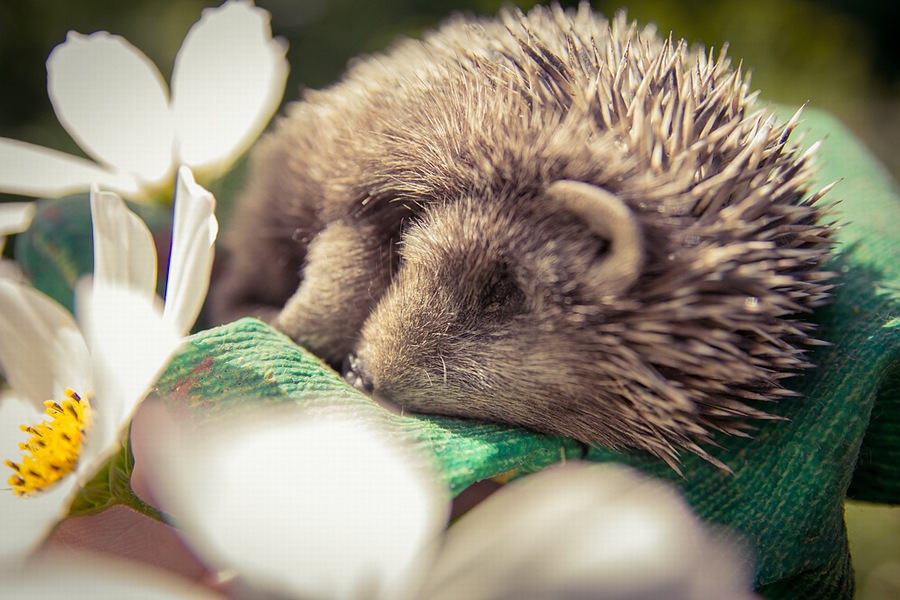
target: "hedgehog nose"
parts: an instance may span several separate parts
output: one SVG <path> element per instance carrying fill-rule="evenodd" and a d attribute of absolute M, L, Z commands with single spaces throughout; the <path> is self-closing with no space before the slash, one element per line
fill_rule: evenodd
<path fill-rule="evenodd" d="M 351 353 L 345 357 L 343 364 L 343 375 L 346 381 L 359 390 L 370 395 L 374 388 L 373 382 L 366 372 L 362 361 L 356 353 Z"/>

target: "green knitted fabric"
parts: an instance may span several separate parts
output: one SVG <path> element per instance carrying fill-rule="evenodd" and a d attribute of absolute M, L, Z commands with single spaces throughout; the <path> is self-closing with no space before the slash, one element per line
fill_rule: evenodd
<path fill-rule="evenodd" d="M 790 420 L 761 423 L 754 439 L 717 438 L 724 448 L 711 452 L 735 471 L 730 476 L 693 455 L 683 455 L 683 477 L 649 456 L 592 449 L 586 457 L 595 461 L 621 461 L 678 485 L 701 518 L 738 530 L 755 550 L 758 588 L 768 599 L 850 599 L 854 589 L 843 516 L 844 497 L 883 503 L 900 503 L 900 271 L 900 196 L 877 162 L 842 125 L 824 113 L 808 110 L 800 129 L 809 129 L 805 143 L 827 138 L 820 152 L 820 184 L 843 179 L 829 195 L 832 200 L 843 199 L 838 211 L 844 226 L 838 236 L 842 256 L 835 266 L 843 275 L 833 303 L 813 316 L 820 325 L 819 335 L 834 345 L 817 349 L 811 358 L 819 367 L 787 381 L 788 386 L 803 393 L 803 398 L 783 400 L 772 410 Z M 582 458 L 582 447 L 571 439 L 537 434 L 511 427 L 449 418 L 404 416 L 387 412 L 345 384 L 340 376 L 286 338 L 258 321 L 248 319 L 194 335 L 160 380 L 157 392 L 172 409 L 213 413 L 224 410 L 249 410 L 261 403 L 294 402 L 304 405 L 340 404 L 391 422 L 398 432 L 434 456 L 452 491 L 458 493 L 476 481 L 514 470 L 529 472 L 563 459 Z"/>

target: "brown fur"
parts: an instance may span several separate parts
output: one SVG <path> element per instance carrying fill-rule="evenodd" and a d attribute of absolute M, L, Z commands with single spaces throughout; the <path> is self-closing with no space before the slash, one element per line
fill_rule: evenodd
<path fill-rule="evenodd" d="M 717 59 L 617 18 L 611 24 L 584 5 L 576 13 L 539 6 L 526 15 L 506 11 L 496 20 L 455 19 L 421 41 L 404 41 L 387 54 L 356 61 L 343 81 L 322 92 L 308 92 L 255 151 L 251 181 L 238 208 L 230 243 L 232 263 L 213 293 L 213 313 L 222 322 L 244 315 L 261 316 L 331 362 L 351 358 L 355 376 L 381 396 L 416 411 L 490 419 L 574 437 L 586 443 L 648 450 L 673 464 L 681 447 L 712 460 L 702 447 L 716 430 L 744 436 L 746 418 L 767 418 L 753 403 L 789 395 L 779 379 L 808 365 L 799 345 L 812 343 L 811 326 L 792 317 L 825 301 L 830 274 L 818 269 L 829 256 L 831 228 L 819 220 L 825 212 L 809 189 L 810 161 L 788 139 L 795 122 L 778 126 L 748 91 L 748 81 L 723 54 Z"/>

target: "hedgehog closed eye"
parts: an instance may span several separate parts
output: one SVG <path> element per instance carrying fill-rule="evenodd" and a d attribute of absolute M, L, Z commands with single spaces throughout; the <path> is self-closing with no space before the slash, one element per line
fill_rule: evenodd
<path fill-rule="evenodd" d="M 501 267 L 500 271 L 495 277 L 482 291 L 479 301 L 479 310 L 488 315 L 494 315 L 500 317 L 511 316 L 522 311 L 525 303 L 525 297 L 524 293 L 517 283 L 513 274 L 509 272 L 508 267 Z"/>

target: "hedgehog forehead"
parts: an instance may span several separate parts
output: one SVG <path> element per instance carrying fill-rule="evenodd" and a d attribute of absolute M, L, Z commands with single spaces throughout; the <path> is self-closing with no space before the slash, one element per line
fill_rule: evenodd
<path fill-rule="evenodd" d="M 428 207 L 423 217 L 408 229 L 404 237 L 402 252 L 405 263 L 435 265 L 439 271 L 446 272 L 448 267 L 457 267 L 473 271 L 499 263 L 512 263 L 538 251 L 556 238 L 563 229 L 578 230 L 574 223 L 569 223 L 539 205 L 541 200 L 524 193 L 498 197 L 488 194 L 482 197 L 466 197 L 458 201 Z"/>
<path fill-rule="evenodd" d="M 594 235 L 586 224 L 574 215 L 547 207 L 547 198 L 541 195 L 514 203 L 508 199 L 504 202 L 480 202 L 470 199 L 432 209 L 426 218 L 407 233 L 402 248 L 398 283 L 405 290 L 403 296 L 416 303 L 415 293 L 433 294 L 465 303 L 491 296 L 521 293 L 527 300 L 526 305 L 531 312 L 540 307 L 546 317 L 556 314 L 555 305 L 568 301 L 592 305 L 598 300 L 583 287 L 596 261 L 603 260 L 608 243 Z"/>
<path fill-rule="evenodd" d="M 488 230 L 489 221 L 483 211 L 476 210 L 465 201 L 428 207 L 424 215 L 409 227 L 404 234 L 400 249 L 402 271 L 414 270 L 421 275 L 433 274 L 433 279 L 451 281 L 459 279 L 466 280 L 474 277 L 476 273 L 490 268 L 490 264 L 502 259 L 509 244 L 508 234 L 515 220 L 510 214 L 494 222 L 495 227 Z"/>

